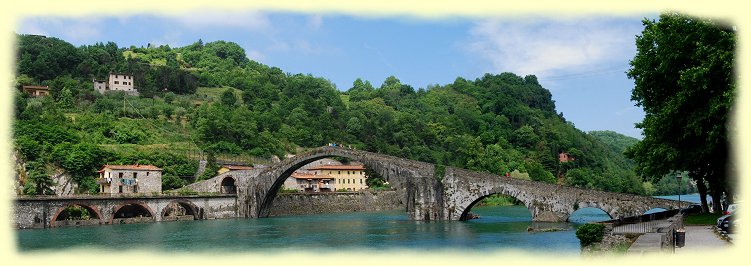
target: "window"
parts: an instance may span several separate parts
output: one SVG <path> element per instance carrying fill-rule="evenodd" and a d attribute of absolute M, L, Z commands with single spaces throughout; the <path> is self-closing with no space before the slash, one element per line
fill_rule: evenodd
<path fill-rule="evenodd" d="M 341 171 L 338 171 L 338 174 L 341 174 Z"/>
<path fill-rule="evenodd" d="M 360 184 L 363 184 L 363 180 L 361 178 L 360 180 Z"/>
<path fill-rule="evenodd" d="M 123 186 L 121 185 L 119 185 L 119 193 L 123 193 Z"/>
<path fill-rule="evenodd" d="M 137 173 L 134 172 L 133 174 L 133 178 L 136 179 L 137 177 Z"/>
<path fill-rule="evenodd" d="M 119 81 L 114 81 L 114 84 L 117 85 L 119 84 Z"/>
<path fill-rule="evenodd" d="M 119 178 L 123 178 L 123 173 L 119 173 Z"/>
<path fill-rule="evenodd" d="M 149 173 L 147 170 L 146 175 L 147 176 L 149 176 L 150 171 Z"/>
<path fill-rule="evenodd" d="M 117 75 L 115 75 L 115 78 L 119 78 L 119 76 Z"/>

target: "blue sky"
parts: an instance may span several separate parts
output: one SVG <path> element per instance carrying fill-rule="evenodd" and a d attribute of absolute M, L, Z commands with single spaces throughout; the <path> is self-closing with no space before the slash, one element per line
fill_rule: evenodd
<path fill-rule="evenodd" d="M 643 29 L 641 21 L 644 17 L 656 18 L 657 14 L 625 16 L 569 16 L 565 17 L 521 16 L 422 18 L 403 16 L 361 16 L 341 14 L 322 14 L 287 12 L 233 11 L 202 10 L 168 15 L 132 14 L 116 17 L 23 17 L 15 30 L 22 34 L 39 34 L 61 38 L 77 46 L 99 42 L 115 41 L 120 47 L 168 44 L 174 47 L 187 45 L 201 39 L 205 42 L 220 40 L 236 42 L 244 48 L 249 58 L 290 73 L 304 73 L 329 79 L 341 90 L 348 90 L 356 78 L 363 78 L 378 87 L 391 74 L 415 88 L 426 88 L 429 84 L 449 84 L 460 76 L 472 80 L 486 73 L 511 72 L 521 76 L 535 74 L 543 86 L 550 90 L 556 103 L 556 109 L 583 131 L 610 130 L 641 139 L 641 132 L 633 126 L 643 118 L 644 112 L 630 101 L 630 93 L 634 83 L 625 76 L 629 61 L 635 54 L 634 39 Z"/>

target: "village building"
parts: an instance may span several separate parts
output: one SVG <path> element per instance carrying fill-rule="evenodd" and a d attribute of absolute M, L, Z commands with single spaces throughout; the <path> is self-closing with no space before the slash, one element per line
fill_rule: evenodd
<path fill-rule="evenodd" d="M 328 175 L 319 175 L 308 173 L 304 173 L 294 172 L 288 179 L 294 181 L 294 187 L 288 187 L 287 183 L 285 183 L 285 187 L 289 189 L 295 189 L 299 192 L 332 192 L 335 190 L 334 183 L 335 182 L 333 177 Z"/>
<path fill-rule="evenodd" d="M 564 163 L 568 162 L 576 160 L 574 159 L 576 158 L 570 155 L 570 154 L 565 152 L 561 152 L 560 154 L 559 152 L 559 161 L 560 163 Z"/>
<path fill-rule="evenodd" d="M 218 169 L 217 172 L 218 175 L 221 174 L 231 171 L 244 170 L 253 170 L 254 168 L 250 166 L 234 165 L 224 165 Z"/>
<path fill-rule="evenodd" d="M 307 169 L 317 175 L 327 175 L 333 177 L 335 180 L 335 190 L 353 191 L 357 191 L 368 188 L 366 181 L 367 177 L 365 174 L 365 167 L 362 165 L 321 165 Z"/>
<path fill-rule="evenodd" d="M 120 73 L 110 73 L 107 81 L 93 80 L 94 88 L 97 91 L 102 94 L 111 91 L 122 91 L 127 94 L 136 96 L 139 95 L 138 91 L 134 88 L 133 81 L 134 76 Z"/>
<path fill-rule="evenodd" d="M 26 86 L 22 86 L 22 90 L 26 93 L 33 97 L 38 97 L 49 96 L 50 94 L 49 87 L 47 86 L 38 86 L 24 85 Z"/>
<path fill-rule="evenodd" d="M 105 165 L 98 172 L 100 175 L 97 182 L 100 186 L 100 193 L 107 194 L 147 193 L 162 192 L 161 178 L 162 174 L 162 169 L 152 165 L 137 165 Z"/>

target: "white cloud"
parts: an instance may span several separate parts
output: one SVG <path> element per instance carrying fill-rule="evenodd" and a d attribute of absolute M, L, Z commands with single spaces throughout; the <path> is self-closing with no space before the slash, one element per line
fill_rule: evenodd
<path fill-rule="evenodd" d="M 52 33 L 59 33 L 57 37 L 70 42 L 78 44 L 93 42 L 99 40 L 103 36 L 102 31 L 102 23 L 101 19 L 93 18 L 80 19 L 76 18 L 44 17 L 37 17 L 33 18 L 27 18 L 20 21 L 18 30 L 20 34 L 31 34 L 48 35 Z"/>
<path fill-rule="evenodd" d="M 317 30 L 321 28 L 323 24 L 323 16 L 321 15 L 312 15 L 314 16 L 310 16 L 308 22 L 308 26 L 313 29 Z"/>
<path fill-rule="evenodd" d="M 167 32 L 159 38 L 157 39 L 151 40 L 149 43 L 156 46 L 164 45 L 168 45 L 171 47 L 180 47 L 180 40 L 182 36 L 181 32 L 176 30 L 172 30 Z"/>
<path fill-rule="evenodd" d="M 255 50 L 251 50 L 247 51 L 247 57 L 252 60 L 259 62 L 263 62 L 266 58 L 264 54 L 262 52 Z"/>
<path fill-rule="evenodd" d="M 201 10 L 170 16 L 175 21 L 188 27 L 195 28 L 229 27 L 239 28 L 248 30 L 263 31 L 270 29 L 271 24 L 267 16 L 262 13 L 255 11 L 231 11 L 209 10 Z"/>
<path fill-rule="evenodd" d="M 485 20 L 477 23 L 470 29 L 470 38 L 465 47 L 468 51 L 488 61 L 492 66 L 492 72 L 512 72 L 519 75 L 534 74 L 541 78 L 568 73 L 576 73 L 577 69 L 597 69 L 596 65 L 609 64 L 621 64 L 633 56 L 634 36 L 639 33 L 639 29 L 622 21 L 602 19 L 580 19 L 563 20 L 546 19 L 530 20 Z"/>

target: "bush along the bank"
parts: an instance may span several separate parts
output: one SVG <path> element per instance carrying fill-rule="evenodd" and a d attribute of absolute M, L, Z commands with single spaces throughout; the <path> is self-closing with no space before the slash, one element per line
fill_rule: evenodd
<path fill-rule="evenodd" d="M 581 246 L 584 247 L 591 245 L 595 243 L 601 242 L 603 238 L 604 230 L 605 226 L 601 224 L 590 223 L 582 226 L 578 228 L 576 232 L 576 236 L 580 241 Z"/>

